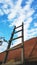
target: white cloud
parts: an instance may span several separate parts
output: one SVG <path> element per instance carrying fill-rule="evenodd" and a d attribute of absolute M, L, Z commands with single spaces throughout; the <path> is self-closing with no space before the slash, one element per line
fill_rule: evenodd
<path fill-rule="evenodd" d="M 0 3 L 4 1 L 2 0 L 0 0 Z"/>
<path fill-rule="evenodd" d="M 36 27 L 37 26 L 37 22 L 33 24 L 35 25 L 34 26 Z"/>
<path fill-rule="evenodd" d="M 29 29 L 30 24 L 32 21 L 33 20 L 32 17 L 28 18 L 24 23 L 24 40 L 27 40 L 28 38 L 28 34 L 29 36 L 28 31 L 29 33 L 28 27 Z"/>
<path fill-rule="evenodd" d="M 13 13 L 14 11 L 13 15 L 11 14 L 13 16 L 10 17 L 9 15 L 8 19 L 11 20 L 15 17 L 18 12 L 19 14 L 18 18 L 15 19 L 14 22 L 13 22 L 9 25 L 11 26 L 15 25 L 18 26 L 22 24 L 23 21 L 24 23 L 24 40 L 27 40 L 29 36 L 28 32 L 29 32 L 28 28 L 29 28 L 31 21 L 32 23 L 33 18 L 31 17 L 34 13 L 35 12 L 31 7 L 30 9 L 31 4 L 33 1 L 34 0 L 29 0 L 26 2 L 26 6 L 25 4 L 24 8 L 21 7 L 19 3 L 21 2 L 20 0 L 18 4 L 16 4 L 18 8 L 17 9 L 15 5 L 15 7 Z M 16 9 L 15 10 L 15 8 L 16 8 Z M 12 13 L 12 12 L 11 11 L 11 13 Z M 31 34 L 31 33 L 30 32 L 30 34 Z"/>
<path fill-rule="evenodd" d="M 3 3 L 3 6 L 1 8 L 2 13 L 5 14 L 9 14 L 11 12 L 11 8 L 15 7 L 14 6 L 11 0 L 0 0 L 0 3 Z M 10 6 L 10 9 L 7 8 Z M 1 13 L 1 12 L 0 11 L 0 13 Z"/>
<path fill-rule="evenodd" d="M 0 16 L 3 15 L 3 12 L 0 8 Z"/>
<path fill-rule="evenodd" d="M 9 16 L 8 14 L 8 19 L 10 20 L 14 18 L 18 12 L 19 15 L 18 18 L 15 19 L 13 23 L 12 22 L 10 26 L 16 25 L 16 26 L 20 25 L 23 21 L 30 17 L 31 17 L 31 16 L 34 12 L 34 10 L 30 8 L 30 4 L 29 5 L 28 2 L 24 8 L 21 8 L 20 4 L 18 4 L 22 1 L 20 0 L 19 2 L 14 8 L 11 12 Z M 33 1 L 29 2 L 31 3 Z M 19 22 L 18 23 L 18 21 L 19 21 Z M 19 25 L 19 23 L 20 23 L 20 24 Z"/>
<path fill-rule="evenodd" d="M 22 43 L 22 38 L 20 38 L 16 40 L 13 45 L 12 44 L 10 48 L 15 46 L 21 43 Z"/>
<path fill-rule="evenodd" d="M 37 32 L 37 28 L 32 28 L 34 29 L 29 30 L 28 34 L 30 34 L 28 36 L 29 38 L 36 37 L 37 35 L 36 36 Z"/>
<path fill-rule="evenodd" d="M 26 3 L 29 5 L 31 5 L 31 3 L 35 0 L 28 0 Z"/>
<path fill-rule="evenodd" d="M 28 30 L 29 27 L 31 22 L 33 21 L 32 15 L 34 14 L 35 10 L 30 7 L 32 2 L 35 0 L 29 0 L 27 1 L 25 6 L 24 7 L 23 9 L 21 6 L 22 0 L 18 0 L 15 6 L 11 0 L 5 0 L 5 3 L 3 7 L 3 10 L 5 14 L 8 14 L 8 19 L 9 21 L 13 21 L 14 22 L 11 22 L 10 26 L 9 24 L 10 27 L 14 25 L 18 26 L 22 24 L 23 21 L 24 23 L 24 40 L 26 40 L 30 38 L 35 37 L 33 36 L 37 33 L 34 31 L 37 31 L 36 29 Z M 6 8 L 9 6 L 7 5 L 10 5 L 10 9 Z M 17 43 L 15 45 L 20 42 L 18 40 Z M 17 14 L 17 18 L 16 16 Z M 12 20 L 14 19 L 14 21 Z M 18 28 L 17 30 L 19 30 Z M 35 25 L 36 27 L 36 24 Z M 20 27 L 20 29 L 21 29 L 21 28 Z"/>
<path fill-rule="evenodd" d="M 15 17 L 20 8 L 20 7 L 22 0 L 18 0 L 17 5 L 13 6 L 15 7 L 11 9 L 11 12 L 8 16 L 9 21 L 10 20 Z"/>
<path fill-rule="evenodd" d="M 0 47 L 0 53 L 6 50 L 8 45 L 8 43 L 3 41 L 2 45 Z"/>

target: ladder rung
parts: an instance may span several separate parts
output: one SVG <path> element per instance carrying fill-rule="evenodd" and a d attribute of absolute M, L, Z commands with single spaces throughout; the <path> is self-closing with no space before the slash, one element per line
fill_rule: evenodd
<path fill-rule="evenodd" d="M 7 51 L 14 50 L 21 48 L 23 48 L 23 45 L 21 45 L 19 46 L 11 49 L 7 49 L 5 52 Z"/>
<path fill-rule="evenodd" d="M 16 29 L 22 26 L 22 25 L 19 26 L 15 28 Z"/>
<path fill-rule="evenodd" d="M 21 46 L 20 46 L 16 48 L 11 49 L 13 50 L 17 50 L 15 49 L 23 48 L 22 44 Z"/>
<path fill-rule="evenodd" d="M 11 40 L 13 40 L 23 37 L 21 36 L 13 39 Z"/>
<path fill-rule="evenodd" d="M 20 30 L 15 32 L 15 34 L 18 32 L 22 31 L 22 29 Z"/>

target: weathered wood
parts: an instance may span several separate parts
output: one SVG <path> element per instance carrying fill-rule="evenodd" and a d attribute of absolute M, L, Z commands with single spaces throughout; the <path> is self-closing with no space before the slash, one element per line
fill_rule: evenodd
<path fill-rule="evenodd" d="M 9 49 L 11 44 L 14 33 L 16 27 L 14 27 L 13 34 L 12 32 L 11 37 L 9 41 L 7 49 Z M 6 53 L 3 63 L 5 63 L 7 59 L 8 55 L 8 52 L 10 51 L 6 51 Z"/>

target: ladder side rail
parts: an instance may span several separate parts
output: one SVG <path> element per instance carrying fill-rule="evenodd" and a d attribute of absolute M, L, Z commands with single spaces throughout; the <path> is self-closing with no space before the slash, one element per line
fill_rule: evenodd
<path fill-rule="evenodd" d="M 24 24 L 22 23 L 22 25 L 19 26 L 14 28 L 13 33 L 11 34 L 11 37 L 8 43 L 8 47 L 7 47 L 6 54 L 3 63 L 6 63 L 7 57 L 8 57 L 9 50 L 8 49 L 9 49 L 12 41 L 19 38 L 22 38 L 22 45 L 19 47 L 12 50 L 14 50 L 19 48 L 22 48 L 22 58 L 21 59 L 22 59 L 22 63 L 24 63 Z M 14 34 L 18 33 L 18 32 L 22 31 L 22 36 L 16 38 L 13 38 Z M 15 32 L 15 29 L 20 28 L 22 26 L 22 29 Z M 8 50 L 8 51 L 7 50 Z"/>
<path fill-rule="evenodd" d="M 13 32 L 11 35 L 11 37 L 8 43 L 8 45 L 7 49 L 9 49 L 11 44 L 14 33 L 16 27 L 14 27 Z M 8 55 L 9 51 L 6 51 L 6 53 L 3 63 L 7 63 L 6 62 Z"/>

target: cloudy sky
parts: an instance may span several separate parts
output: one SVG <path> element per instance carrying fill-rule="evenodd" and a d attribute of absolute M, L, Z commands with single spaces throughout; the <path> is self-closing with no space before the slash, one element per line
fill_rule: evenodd
<path fill-rule="evenodd" d="M 11 35 L 12 30 L 13 32 L 14 25 L 17 26 L 21 25 L 23 21 L 24 23 L 24 41 L 34 37 L 37 37 L 37 0 L 0 0 L 0 38 L 1 36 L 5 37 L 6 40 L 9 40 Z M 19 34 L 18 34 L 15 36 L 19 36 Z M 18 41 L 17 40 L 17 42 L 18 42 Z"/>

